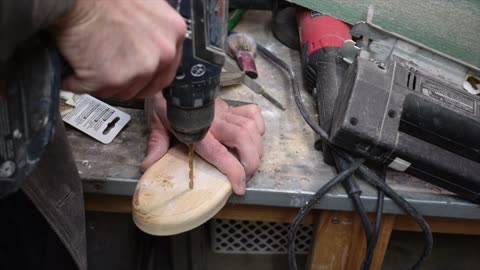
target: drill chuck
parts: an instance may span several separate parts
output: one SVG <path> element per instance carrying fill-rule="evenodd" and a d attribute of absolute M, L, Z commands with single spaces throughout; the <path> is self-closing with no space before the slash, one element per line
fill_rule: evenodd
<path fill-rule="evenodd" d="M 181 84 L 178 80 L 164 93 L 167 101 L 167 116 L 172 130 L 177 139 L 183 143 L 188 144 L 192 144 L 203 139 L 207 133 L 213 120 L 215 106 L 214 101 L 219 85 L 219 77 L 215 76 L 216 72 L 213 72 L 210 80 L 192 82 L 194 80 L 188 80 Z"/>
<path fill-rule="evenodd" d="M 203 139 L 207 133 L 213 120 L 215 107 L 214 103 L 215 97 L 219 87 L 219 81 L 220 67 L 206 64 L 203 66 L 208 67 L 205 75 L 199 79 L 186 77 L 181 80 L 177 78 L 168 90 L 164 94 L 167 101 L 167 118 L 169 121 L 171 129 L 178 140 L 186 144 L 192 144 Z M 185 66 L 190 66 L 185 64 L 191 61 L 184 61 L 183 65 L 178 69 L 181 73 Z"/>
<path fill-rule="evenodd" d="M 205 106 L 199 108 L 189 109 L 184 109 L 174 106 L 170 106 L 168 111 L 167 116 L 170 122 L 171 127 L 177 139 L 183 143 L 188 144 L 192 144 L 199 141 L 203 139 L 207 133 L 213 120 L 214 116 L 214 104 L 213 102 Z"/>

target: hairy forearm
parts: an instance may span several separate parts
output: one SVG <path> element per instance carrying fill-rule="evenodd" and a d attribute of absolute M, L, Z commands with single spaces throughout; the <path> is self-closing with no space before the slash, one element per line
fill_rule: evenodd
<path fill-rule="evenodd" d="M 0 65 L 6 62 L 14 52 L 16 46 L 30 37 L 38 31 L 47 27 L 67 13 L 73 6 L 75 0 L 0 0 Z"/>

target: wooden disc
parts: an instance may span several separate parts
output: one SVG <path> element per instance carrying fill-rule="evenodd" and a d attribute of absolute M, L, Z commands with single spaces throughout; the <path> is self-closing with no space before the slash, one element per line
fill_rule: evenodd
<path fill-rule="evenodd" d="M 148 169 L 138 182 L 132 201 L 133 207 L 132 213 L 135 224 L 144 232 L 154 235 L 172 235 L 184 232 L 200 226 L 211 218 L 223 208 L 232 192 L 231 185 L 227 177 L 206 161 L 196 155 L 194 161 L 194 189 L 189 189 L 189 173 L 187 148 L 179 145 L 169 150 L 167 154 Z"/>

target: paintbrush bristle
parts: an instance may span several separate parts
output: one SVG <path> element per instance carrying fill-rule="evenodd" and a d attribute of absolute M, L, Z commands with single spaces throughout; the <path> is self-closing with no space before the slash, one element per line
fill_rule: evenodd
<path fill-rule="evenodd" d="M 227 52 L 230 56 L 236 60 L 241 70 L 245 72 L 246 75 L 254 79 L 258 77 L 255 61 L 254 57 L 256 52 L 256 43 L 254 39 L 248 35 L 243 33 L 236 33 L 231 35 L 227 39 Z"/>
<path fill-rule="evenodd" d="M 239 52 L 248 52 L 252 54 L 253 55 L 255 55 L 256 51 L 256 44 L 253 38 L 246 34 L 242 33 L 237 33 L 230 35 L 227 39 L 227 53 L 234 58 L 238 56 Z"/>

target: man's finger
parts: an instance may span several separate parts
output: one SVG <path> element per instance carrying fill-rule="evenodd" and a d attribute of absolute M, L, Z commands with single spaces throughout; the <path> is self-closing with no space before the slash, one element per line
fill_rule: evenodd
<path fill-rule="evenodd" d="M 126 86 L 120 87 L 103 87 L 102 89 L 98 89 L 95 85 L 91 85 L 85 80 L 79 79 L 76 75 L 72 75 L 64 79 L 62 86 L 64 90 L 68 90 L 72 92 L 80 94 L 87 93 L 91 94 L 97 97 L 101 97 L 105 98 L 114 96 L 119 98 L 125 100 L 129 99 L 135 96 L 136 94 L 141 88 L 135 91 L 135 88 L 140 88 L 136 84 L 142 85 L 141 81 L 132 82 Z"/>
<path fill-rule="evenodd" d="M 202 157 L 209 162 L 227 176 L 232 185 L 233 191 L 238 195 L 244 195 L 246 186 L 246 177 L 244 169 L 240 163 L 227 149 L 224 145 L 223 145 L 209 132 L 203 140 L 195 144 L 195 151 Z"/>
<path fill-rule="evenodd" d="M 241 164 L 243 165 L 246 175 L 250 176 L 254 174 L 258 168 L 260 163 L 260 155 L 257 150 L 255 145 L 247 131 L 242 128 L 222 120 L 220 120 L 213 124 L 210 130 L 211 132 L 219 142 L 229 147 L 236 149 L 240 157 Z"/>
<path fill-rule="evenodd" d="M 265 134 L 265 125 L 264 120 L 261 114 L 261 112 L 258 106 L 254 104 L 249 104 L 251 105 L 245 105 L 237 107 L 234 107 L 230 108 L 230 111 L 235 114 L 254 120 L 261 135 Z"/>
<path fill-rule="evenodd" d="M 91 92 L 95 90 L 93 86 L 87 84 L 76 76 L 75 75 L 71 75 L 66 78 L 63 81 L 62 85 L 63 89 L 65 89 L 75 93 L 80 93 Z"/>
<path fill-rule="evenodd" d="M 138 76 L 138 78 L 134 80 L 121 90 L 119 88 L 117 93 L 115 96 L 123 100 L 129 100 L 135 97 L 142 97 L 141 92 L 144 87 L 149 84 L 149 80 L 152 78 L 152 74 L 148 75 Z"/>
<path fill-rule="evenodd" d="M 263 144 L 263 140 L 259 130 L 258 129 L 254 120 L 239 115 L 233 114 L 228 114 L 226 115 L 225 116 L 225 121 L 232 124 L 244 129 L 248 134 L 256 146 L 259 156 L 262 157 L 264 152 Z"/>
<path fill-rule="evenodd" d="M 160 121 L 156 115 L 154 115 L 150 136 L 147 148 L 147 155 L 142 163 L 141 168 L 142 172 L 146 171 L 150 166 L 164 156 L 167 151 L 168 151 L 170 143 L 170 138 L 168 133 L 165 128 L 160 122 Z"/>
<path fill-rule="evenodd" d="M 143 97 L 152 96 L 159 92 L 164 88 L 168 86 L 173 80 L 175 76 L 176 72 L 181 60 L 182 54 L 178 53 L 176 56 L 174 61 L 165 66 L 160 66 L 157 72 L 148 84 L 139 92 L 139 97 Z"/>

